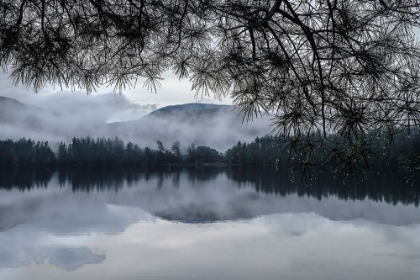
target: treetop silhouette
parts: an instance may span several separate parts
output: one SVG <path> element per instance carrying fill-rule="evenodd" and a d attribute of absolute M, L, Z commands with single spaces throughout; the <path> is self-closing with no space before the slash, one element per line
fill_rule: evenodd
<path fill-rule="evenodd" d="M 230 95 L 249 121 L 263 111 L 272 115 L 274 130 L 299 141 L 299 148 L 308 160 L 316 148 L 327 147 L 331 150 L 338 145 L 345 145 L 344 157 L 354 152 L 359 155 L 368 151 L 365 144 L 371 143 L 378 133 L 391 138 L 408 127 L 417 126 L 420 119 L 419 80 L 420 51 L 413 29 L 420 25 L 420 3 L 415 0 L 295 0 L 88 0 L 0 0 L 0 66 L 11 71 L 11 78 L 17 84 L 22 83 L 37 90 L 49 83 L 65 86 L 85 88 L 88 92 L 103 84 L 114 86 L 114 90 L 121 92 L 127 87 L 134 86 L 139 77 L 145 77 L 144 86 L 156 92 L 163 71 L 171 70 L 180 78 L 189 78 L 196 93 L 219 98 Z M 315 142 L 310 134 L 319 136 Z"/>

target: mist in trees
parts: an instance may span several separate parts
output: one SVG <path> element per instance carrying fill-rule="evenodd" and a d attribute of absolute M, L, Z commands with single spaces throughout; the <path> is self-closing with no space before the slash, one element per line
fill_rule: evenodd
<path fill-rule="evenodd" d="M 379 143 L 375 133 L 391 139 L 420 122 L 419 68 L 420 54 L 418 42 L 413 30 L 420 26 L 420 5 L 417 0 L 397 1 L 378 0 L 368 1 L 350 0 L 346 1 L 234 0 L 120 1 L 104 0 L 78 1 L 9 0 L 1 2 L 0 17 L 0 66 L 8 72 L 15 83 L 34 87 L 35 91 L 49 84 L 84 89 L 89 93 L 102 85 L 112 85 L 117 92 L 135 86 L 138 78 L 144 78 L 144 86 L 156 92 L 164 72 L 170 70 L 180 78 L 189 78 L 198 94 L 213 95 L 217 98 L 230 96 L 249 121 L 261 113 L 271 114 L 275 131 L 283 133 L 290 145 L 299 145 L 297 155 L 305 166 L 317 164 L 317 154 L 322 152 L 331 163 L 340 158 L 340 164 L 366 166 L 370 147 Z"/>
<path fill-rule="evenodd" d="M 240 165 L 269 166 L 283 170 L 287 170 L 306 175 L 310 174 L 315 170 L 322 170 L 334 173 L 342 173 L 351 176 L 360 174 L 367 171 L 374 172 L 378 170 L 401 171 L 409 176 L 413 176 L 419 173 L 420 143 L 420 134 L 416 132 L 407 133 L 394 138 L 395 142 L 391 144 L 387 138 L 378 139 L 376 145 L 369 146 L 369 153 L 364 156 L 372 158 L 362 158 L 366 166 L 361 166 L 352 161 L 347 161 L 339 158 L 325 159 L 323 151 L 314 151 L 317 161 L 309 166 L 301 163 L 303 154 L 299 154 L 302 148 L 299 144 L 291 145 L 283 135 L 258 137 L 249 143 L 239 142 L 223 153 L 210 147 L 191 144 L 185 147 L 176 139 L 168 150 L 160 140 L 156 141 L 156 147 L 141 147 L 131 142 L 126 143 L 117 137 L 113 139 L 107 138 L 75 138 L 69 143 L 61 142 L 55 149 L 51 148 L 48 142 L 37 142 L 23 138 L 17 141 L 8 140 L 0 141 L 0 166 L 17 166 L 40 165 L 58 166 L 65 165 L 69 166 L 86 165 L 98 166 L 115 165 L 127 165 L 154 166 L 187 164 L 188 165 L 214 164 L 221 165 Z M 347 157 L 337 152 L 336 157 Z M 352 153 L 351 148 L 347 152 Z"/>
<path fill-rule="evenodd" d="M 62 142 L 59 146 L 57 152 L 57 163 L 68 165 L 80 165 L 84 164 L 93 165 L 125 165 L 130 164 L 148 166 L 158 166 L 166 164 L 181 164 L 220 163 L 224 162 L 225 157 L 214 149 L 204 146 L 199 146 L 195 148 L 194 143 L 190 145 L 184 154 L 181 143 L 177 140 L 172 143 L 170 150 L 166 149 L 161 141 L 156 141 L 156 149 L 148 147 L 142 148 L 131 142 L 125 143 L 117 137 L 113 139 L 107 138 L 101 138 L 93 139 L 88 137 L 86 138 L 73 138 L 72 142 L 67 145 Z"/>
<path fill-rule="evenodd" d="M 48 142 L 37 142 L 27 139 L 23 138 L 15 142 L 11 140 L 0 141 L 0 165 L 15 165 L 22 164 L 20 165 L 43 164 L 53 164 L 57 161 L 54 153 L 51 149 Z"/>

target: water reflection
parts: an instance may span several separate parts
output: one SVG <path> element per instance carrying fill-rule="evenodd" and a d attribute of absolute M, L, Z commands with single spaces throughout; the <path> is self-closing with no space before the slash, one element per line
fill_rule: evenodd
<path fill-rule="evenodd" d="M 231 168 L 209 167 L 180 168 L 170 167 L 154 169 L 143 169 L 136 167 L 123 167 L 101 168 L 88 167 L 78 168 L 51 169 L 45 167 L 41 168 L 0 169 L 0 188 L 10 189 L 15 188 L 22 190 L 47 187 L 53 175 L 57 175 L 60 186 L 69 185 L 75 191 L 110 190 L 118 191 L 125 183 L 129 186 L 137 185 L 141 180 L 146 182 L 157 180 L 157 189 L 161 189 L 165 180 L 171 180 L 173 187 L 179 187 L 181 177 L 193 185 L 196 181 L 208 181 L 224 175 L 234 182 L 237 187 L 253 187 L 258 192 L 283 196 L 294 194 L 320 199 L 334 196 L 344 200 L 364 200 L 383 201 L 389 203 L 413 204 L 418 207 L 420 200 L 420 181 L 412 180 L 408 181 L 401 175 L 390 170 L 375 171 L 358 178 L 358 180 L 352 180 L 348 177 L 319 172 L 313 176 L 313 180 L 302 182 L 299 176 L 295 177 L 286 170 L 276 170 L 272 168 L 259 168 L 251 167 L 243 168 L 235 167 Z"/>
<path fill-rule="evenodd" d="M 249 182 L 254 183 L 257 191 L 285 196 L 296 193 L 300 196 L 310 196 L 318 199 L 327 198 L 332 195 L 344 200 L 363 200 L 367 199 L 375 201 L 382 201 L 395 204 L 399 203 L 419 205 L 420 197 L 420 181 L 415 179 L 411 180 L 406 180 L 404 176 L 392 170 L 376 170 L 354 179 L 346 176 L 319 171 L 314 171 L 313 178 L 314 179 L 302 182 L 299 175 L 295 176 L 286 170 L 282 170 L 278 171 L 272 168 L 235 168 L 226 170 L 228 175 L 232 180 L 239 182 Z"/>
<path fill-rule="evenodd" d="M 74 270 L 84 265 L 89 264 L 102 263 L 105 259 L 105 255 L 96 254 L 92 253 L 89 249 L 81 247 L 83 248 L 53 248 L 49 253 L 49 262 L 53 265 L 64 268 L 68 270 Z"/>
<path fill-rule="evenodd" d="M 133 168 L 50 170 L 40 169 L 0 171 L 0 279 L 211 279 L 364 279 L 368 274 L 370 279 L 417 279 L 420 272 L 420 210 L 418 206 L 419 185 L 401 182 L 401 178 L 385 173 L 351 184 L 342 178 L 326 178 L 317 175 L 317 180 L 308 184 L 293 182 L 288 173 L 269 169 L 208 168 L 144 170 Z"/>
<path fill-rule="evenodd" d="M 289 213 L 313 212 L 334 220 L 365 219 L 389 224 L 402 225 L 420 221 L 417 208 L 419 200 L 419 185 L 406 184 L 399 177 L 386 174 L 374 175 L 365 178 L 361 181 L 350 184 L 341 178 L 320 178 L 310 184 L 292 182 L 288 174 L 271 169 L 251 169 L 219 168 L 169 168 L 158 170 L 141 170 L 137 168 L 109 169 L 97 169 L 91 168 L 50 171 L 46 169 L 16 171 L 2 174 L 16 178 L 16 183 L 12 180 L 3 180 L 3 188 L 7 189 L 0 197 L 0 230 L 33 220 L 37 225 L 46 224 L 53 220 L 56 229 L 61 228 L 63 232 L 74 232 L 88 220 L 94 227 L 105 228 L 114 223 L 113 216 L 109 210 L 109 204 L 135 208 L 168 220 L 192 223 L 244 219 L 275 213 Z M 65 222 L 69 214 L 78 216 L 78 220 L 69 224 Z M 116 225 L 121 224 L 123 229 L 125 219 L 118 219 Z M 37 189 L 24 195 L 19 192 L 32 190 Z M 55 204 L 53 212 L 47 208 Z M 409 204 L 413 207 L 402 207 Z M 8 215 L 15 212 L 19 215 Z M 30 178 L 22 179 L 25 175 Z M 111 218 L 111 222 L 106 221 Z"/>
<path fill-rule="evenodd" d="M 52 175 L 55 170 L 47 167 L 19 168 L 10 168 L 0 167 L 0 188 L 4 188 L 8 189 L 15 188 L 22 190 L 34 188 L 47 187 Z"/>

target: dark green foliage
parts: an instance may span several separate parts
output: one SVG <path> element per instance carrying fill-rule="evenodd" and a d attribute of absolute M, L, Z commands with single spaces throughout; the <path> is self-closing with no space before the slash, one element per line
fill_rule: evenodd
<path fill-rule="evenodd" d="M 60 162 L 64 163 L 68 163 L 69 161 L 69 156 L 67 148 L 65 143 L 61 142 L 59 146 L 58 152 L 57 155 L 57 160 Z"/>
<path fill-rule="evenodd" d="M 290 148 L 299 164 L 308 169 L 318 161 L 342 165 L 351 170 L 370 167 L 374 149 L 382 140 L 372 136 L 371 131 L 379 130 L 391 139 L 399 133 L 420 123 L 420 96 L 419 92 L 420 70 L 420 55 L 418 39 L 414 32 L 420 25 L 420 0 L 374 0 L 366 1 L 354 0 L 336 1 L 314 0 L 310 1 L 272 0 L 174 0 L 170 1 L 98 0 L 83 1 L 77 0 L 2 0 L 0 4 L 0 68 L 9 72 L 13 83 L 32 86 L 36 91 L 50 84 L 62 87 L 81 88 L 90 92 L 103 85 L 113 86 L 117 93 L 135 86 L 140 77 L 144 78 L 144 86 L 156 93 L 165 72 L 171 71 L 180 79 L 189 78 L 196 93 L 221 98 L 229 96 L 244 115 L 244 120 L 251 120 L 264 112 L 272 116 L 274 131 L 284 134 Z M 234 160 L 240 162 L 265 161 L 250 153 L 247 158 L 237 158 L 233 155 Z M 84 157 L 82 162 L 96 161 L 89 152 L 77 150 L 76 154 Z M 177 161 L 181 161 L 179 151 L 172 151 Z M 8 160 L 13 161 L 14 155 L 10 149 Z M 312 138 L 319 131 L 320 137 Z"/>
<path fill-rule="evenodd" d="M 125 145 L 123 141 L 117 137 L 114 140 L 102 138 L 98 138 L 95 140 L 88 137 L 79 139 L 75 137 L 66 149 L 65 144 L 61 144 L 59 148 L 58 155 L 59 164 L 73 164 L 82 165 L 86 164 L 91 165 L 122 164 L 126 163 L 135 164 L 139 164 L 143 156 L 143 151 L 136 145 L 130 142 Z M 66 157 L 59 156 L 61 155 L 66 155 Z"/>
<path fill-rule="evenodd" d="M 307 141 L 288 141 L 282 135 L 258 137 L 250 143 L 239 142 L 223 154 L 207 146 L 197 146 L 190 144 L 183 155 L 180 141 L 174 141 L 170 151 L 165 149 L 161 141 L 157 141 L 157 150 L 147 147 L 142 149 L 137 145 L 130 142 L 126 144 L 117 137 L 113 140 L 104 138 L 73 138 L 70 144 L 60 142 L 55 154 L 51 149 L 48 142 L 35 142 L 31 140 L 21 139 L 15 142 L 11 140 L 0 141 L 0 165 L 6 166 L 23 165 L 45 165 L 49 164 L 70 165 L 130 165 L 159 166 L 167 164 L 218 164 L 223 163 L 235 165 L 269 165 L 292 171 L 296 174 L 311 175 L 314 170 L 327 170 L 336 174 L 340 173 L 350 177 L 362 175 L 366 170 L 373 171 L 380 169 L 398 170 L 410 176 L 420 173 L 420 130 L 416 128 L 392 138 L 392 142 L 379 131 L 370 133 L 368 137 L 377 138 L 375 145 L 362 139 L 354 139 L 348 144 L 347 139 L 332 135 L 329 137 L 335 137 L 335 141 L 330 143 L 324 143 L 321 148 L 315 143 L 322 138 L 321 133 L 315 133 L 309 136 Z"/>
<path fill-rule="evenodd" d="M 195 163 L 196 161 L 196 149 L 194 144 L 190 144 L 192 145 L 188 146 L 187 151 L 186 157 L 188 162 Z"/>
<path fill-rule="evenodd" d="M 222 154 L 221 154 L 217 151 L 216 150 L 206 146 L 198 146 L 195 150 L 195 161 L 198 163 L 211 163 L 222 162 L 224 158 Z"/>
<path fill-rule="evenodd" d="M 229 163 L 236 164 L 251 164 L 255 165 L 272 164 L 276 163 L 276 160 L 284 159 L 283 142 L 283 138 L 276 136 L 265 136 L 263 137 L 257 137 L 254 141 L 249 144 L 239 142 L 234 146 L 226 151 L 226 159 Z"/>
<path fill-rule="evenodd" d="M 178 140 L 174 142 L 171 148 L 172 153 L 174 157 L 177 162 L 180 161 L 181 161 L 181 145 L 179 141 Z"/>
<path fill-rule="evenodd" d="M 183 155 L 181 149 L 181 142 L 175 141 L 172 146 L 170 151 L 165 149 L 161 141 L 157 141 L 157 151 L 147 147 L 143 149 L 130 142 L 125 145 L 123 141 L 118 138 L 112 139 L 99 138 L 95 140 L 88 137 L 86 138 L 73 138 L 72 142 L 67 147 L 64 142 L 59 145 L 57 153 L 57 160 L 60 165 L 113 165 L 117 164 L 132 165 L 157 166 L 165 164 L 173 164 L 196 163 L 196 161 L 202 163 L 209 163 L 222 162 L 224 158 L 222 154 L 213 149 L 203 146 L 195 148 L 193 143 L 187 151 L 187 155 Z M 191 152 L 191 146 L 194 151 L 198 152 Z"/>
<path fill-rule="evenodd" d="M 22 138 L 15 142 L 11 140 L 0 141 L 0 165 L 7 166 L 21 165 L 44 164 L 54 164 L 56 160 L 54 152 L 51 149 L 48 142 L 35 142 L 29 139 Z"/>

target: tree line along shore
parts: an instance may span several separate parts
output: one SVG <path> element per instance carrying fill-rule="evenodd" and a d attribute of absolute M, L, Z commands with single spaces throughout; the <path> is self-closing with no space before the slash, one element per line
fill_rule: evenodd
<path fill-rule="evenodd" d="M 222 153 L 208 146 L 197 146 L 191 144 L 184 148 L 179 141 L 174 141 L 169 149 L 165 148 L 161 141 L 157 141 L 155 148 L 146 147 L 142 148 L 131 142 L 126 143 L 117 137 L 113 139 L 107 138 L 73 138 L 69 144 L 62 142 L 54 150 L 47 141 L 35 141 L 23 138 L 16 141 L 10 140 L 0 140 L 0 166 L 56 165 L 136 165 L 149 166 L 172 165 L 264 165 L 287 166 L 291 168 L 311 168 L 315 167 L 330 168 L 336 171 L 340 168 L 345 168 L 346 172 L 353 168 L 361 168 L 367 170 L 380 167 L 403 170 L 414 173 L 418 172 L 420 164 L 420 135 L 417 135 L 397 138 L 391 145 L 386 140 L 377 142 L 375 146 L 370 146 L 366 153 L 361 152 L 353 159 L 350 151 L 346 154 L 342 151 L 333 158 L 332 152 L 333 146 L 330 151 L 313 151 L 314 155 L 310 162 L 299 156 L 306 153 L 299 153 L 299 147 L 295 147 L 288 142 L 283 141 L 283 137 L 269 135 L 255 138 L 251 143 L 238 143 Z"/>

